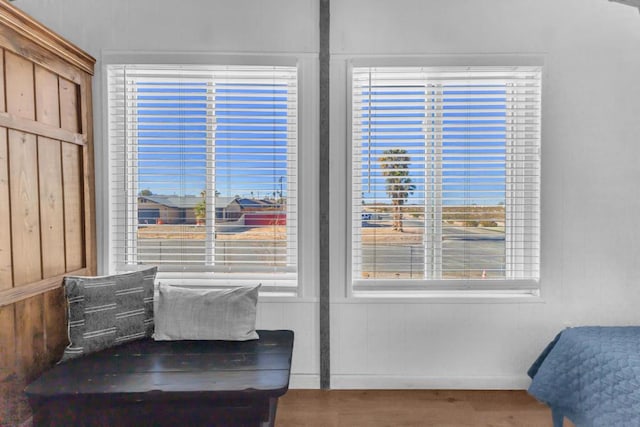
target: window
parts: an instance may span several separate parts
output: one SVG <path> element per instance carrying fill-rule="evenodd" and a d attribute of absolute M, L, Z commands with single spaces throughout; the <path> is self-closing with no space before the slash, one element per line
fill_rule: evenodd
<path fill-rule="evenodd" d="M 237 66 L 153 66 L 116 65 L 108 67 L 110 164 L 111 180 L 111 249 L 112 269 L 120 272 L 141 264 L 158 265 L 160 278 L 198 281 L 205 278 L 207 284 L 226 286 L 235 284 L 262 283 L 265 290 L 289 289 L 297 285 L 297 72 L 295 67 Z"/>
<path fill-rule="evenodd" d="M 540 67 L 354 67 L 352 74 L 352 281 L 354 290 L 451 289 L 537 291 L 539 275 L 540 219 Z"/>

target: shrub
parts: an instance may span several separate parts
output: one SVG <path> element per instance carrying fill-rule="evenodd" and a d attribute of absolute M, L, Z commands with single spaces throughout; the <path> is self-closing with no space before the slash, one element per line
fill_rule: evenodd
<path fill-rule="evenodd" d="M 497 223 L 494 221 L 480 221 L 479 225 L 482 227 L 497 227 Z"/>

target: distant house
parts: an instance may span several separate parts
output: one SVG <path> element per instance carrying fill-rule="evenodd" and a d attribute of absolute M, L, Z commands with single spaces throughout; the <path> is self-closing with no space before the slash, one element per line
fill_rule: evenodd
<path fill-rule="evenodd" d="M 280 210 L 280 204 L 269 200 L 259 199 L 237 198 L 232 202 L 238 204 L 243 212 L 259 211 L 270 210 Z"/>
<path fill-rule="evenodd" d="M 241 210 L 244 217 L 244 224 L 247 226 L 258 226 L 281 225 L 286 225 L 286 213 L 282 211 L 282 207 L 280 203 L 268 200 L 244 199 L 238 199 L 235 201 L 241 208 Z"/>
<path fill-rule="evenodd" d="M 242 209 L 240 205 L 235 202 L 239 198 L 234 197 L 216 197 L 216 203 L 215 216 L 216 220 L 230 220 L 234 221 L 238 219 L 242 216 Z"/>
<path fill-rule="evenodd" d="M 231 197 L 227 198 L 219 197 L 216 200 L 216 219 L 235 221 L 250 213 L 257 212 L 269 212 L 278 211 L 282 208 L 280 204 L 268 200 Z"/>
<path fill-rule="evenodd" d="M 188 195 L 184 196 L 169 195 L 152 195 L 148 196 L 138 196 L 138 224 L 196 224 L 195 208 L 202 200 L 201 196 Z M 217 221 L 237 221 L 246 214 L 251 212 L 280 211 L 281 204 L 266 200 L 232 197 L 216 197 L 215 217 Z"/>
<path fill-rule="evenodd" d="M 202 197 L 189 195 L 183 196 L 149 195 L 151 196 L 138 196 L 138 224 L 196 224 L 195 206 L 202 201 Z"/>

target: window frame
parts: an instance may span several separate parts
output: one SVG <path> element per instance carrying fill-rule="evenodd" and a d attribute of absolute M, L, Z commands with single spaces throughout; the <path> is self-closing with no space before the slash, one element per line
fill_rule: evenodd
<path fill-rule="evenodd" d="M 316 253 L 312 244 L 317 238 L 317 216 L 310 213 L 315 204 L 303 208 L 299 198 L 307 194 L 316 194 L 318 175 L 315 163 L 310 161 L 317 138 L 314 131 L 318 121 L 314 113 L 317 109 L 305 107 L 304 99 L 313 97 L 314 79 L 317 69 L 313 54 L 233 54 L 200 52 L 196 53 L 138 52 L 104 51 L 102 55 L 102 66 L 100 70 L 102 74 L 102 131 L 106 142 L 102 148 L 103 157 L 109 159 L 98 173 L 98 184 L 107 189 L 101 196 L 98 202 L 105 206 L 104 213 L 98 222 L 99 238 L 99 248 L 102 253 L 101 260 L 101 272 L 110 273 L 116 272 L 116 261 L 113 250 L 114 244 L 113 224 L 109 217 L 113 202 L 111 178 L 110 140 L 109 130 L 108 67 L 115 65 L 130 65 L 143 64 L 152 66 L 166 64 L 227 66 L 289 66 L 297 68 L 298 112 L 295 130 L 298 141 L 298 150 L 294 155 L 299 178 L 293 189 L 297 190 L 298 205 L 296 237 L 297 241 L 295 285 L 280 286 L 280 279 L 255 280 L 263 284 L 260 295 L 268 295 L 270 301 L 276 302 L 282 297 L 284 302 L 294 298 L 298 300 L 315 299 L 317 292 L 317 279 L 315 275 L 317 268 L 317 261 L 310 256 Z M 183 273 L 175 272 L 165 272 L 157 277 L 164 283 L 193 286 L 212 287 L 225 287 L 248 284 L 247 278 L 227 279 L 227 283 L 212 284 L 210 274 L 194 272 Z M 300 169 L 310 173 L 301 174 Z"/>
<path fill-rule="evenodd" d="M 543 55 L 487 55 L 479 56 L 470 55 L 446 56 L 420 56 L 408 57 L 404 56 L 354 57 L 347 59 L 346 76 L 347 89 L 346 98 L 346 124 L 347 142 L 346 146 L 347 166 L 347 199 L 345 205 L 345 213 L 348 232 L 345 237 L 346 257 L 346 297 L 362 299 L 370 298 L 373 302 L 390 298 L 395 300 L 403 298 L 407 301 L 435 298 L 439 301 L 450 298 L 456 302 L 469 297 L 472 301 L 489 300 L 493 301 L 518 300 L 528 301 L 532 299 L 540 300 L 542 293 L 542 259 L 542 190 L 543 180 L 541 174 L 538 184 L 538 204 L 540 215 L 538 226 L 538 279 L 424 279 L 418 284 L 416 280 L 406 279 L 361 279 L 354 276 L 354 195 L 355 188 L 352 175 L 354 150 L 353 111 L 354 103 L 353 82 L 354 68 L 382 67 L 534 67 L 540 70 L 540 96 L 543 100 L 542 88 L 546 70 L 544 65 L 545 59 Z M 542 171 L 542 149 L 543 143 L 542 128 L 540 124 L 538 170 Z M 542 124 L 544 108 L 541 101 L 540 108 L 540 121 Z"/>

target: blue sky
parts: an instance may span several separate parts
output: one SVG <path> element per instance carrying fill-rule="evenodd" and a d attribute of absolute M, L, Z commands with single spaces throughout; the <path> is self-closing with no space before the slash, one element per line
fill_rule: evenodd
<path fill-rule="evenodd" d="M 215 168 L 215 187 L 221 196 L 279 197 L 281 190 L 286 198 L 287 191 L 287 159 L 288 155 L 287 138 L 287 87 L 276 84 L 255 84 L 233 85 L 221 83 L 216 85 L 214 106 L 215 116 L 215 155 L 211 155 Z M 139 82 L 137 88 L 139 190 L 148 189 L 155 194 L 198 195 L 206 188 L 207 150 L 207 84 L 154 83 Z"/>
<path fill-rule="evenodd" d="M 279 197 L 281 191 L 287 194 L 287 88 L 273 83 L 244 85 L 216 84 L 215 99 L 215 153 L 216 189 L 222 196 Z M 139 82 L 137 89 L 139 190 L 148 189 L 157 194 L 198 195 L 206 188 L 207 144 L 207 84 L 190 82 L 186 84 L 154 82 Z M 490 205 L 505 201 L 506 103 L 504 86 L 449 85 L 443 90 L 442 132 L 442 203 L 452 205 L 467 204 Z M 416 187 L 407 204 L 422 204 L 429 195 L 429 179 L 422 164 L 430 159 L 435 142 L 424 137 L 423 128 L 429 129 L 433 115 L 424 105 L 425 90 L 423 86 L 394 89 L 376 87 L 362 95 L 374 99 L 371 108 L 367 104 L 362 107 L 362 161 L 366 166 L 371 158 L 373 169 L 363 168 L 364 197 L 368 202 L 389 202 L 385 189 L 385 178 L 374 165 L 386 148 L 405 148 L 411 158 L 410 177 Z M 384 95 L 385 106 L 376 105 L 375 98 Z M 368 131 L 374 134 L 369 142 Z"/>
<path fill-rule="evenodd" d="M 506 177 L 506 92 L 504 86 L 496 86 L 489 88 L 484 84 L 481 89 L 473 85 L 448 85 L 442 92 L 442 196 L 444 204 L 453 205 L 471 204 L 484 205 L 494 205 L 505 201 Z M 425 171 L 423 164 L 432 160 L 437 143 L 433 139 L 425 138 L 423 129 L 438 130 L 434 124 L 439 111 L 430 111 L 425 103 L 425 86 L 395 88 L 374 86 L 371 90 L 362 92 L 363 105 L 361 126 L 362 138 L 362 184 L 366 203 L 388 202 L 385 186 L 385 178 L 375 163 L 388 148 L 404 148 L 411 159 L 409 176 L 416 188 L 407 203 L 422 205 L 431 181 Z"/>

